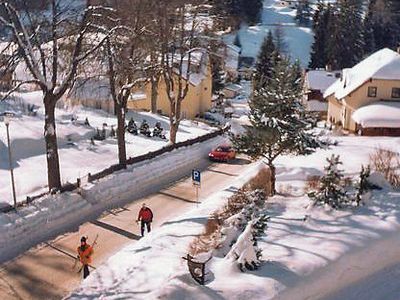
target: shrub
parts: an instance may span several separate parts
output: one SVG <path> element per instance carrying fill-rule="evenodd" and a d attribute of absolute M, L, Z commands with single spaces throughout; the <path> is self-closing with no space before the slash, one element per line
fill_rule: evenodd
<path fill-rule="evenodd" d="M 316 191 L 318 189 L 321 178 L 322 177 L 317 175 L 313 175 L 307 177 L 304 189 L 305 192 L 308 193 L 312 191 Z"/>
<path fill-rule="evenodd" d="M 381 148 L 377 148 L 374 153 L 370 154 L 370 163 L 375 170 L 383 174 L 385 178 L 392 186 L 396 187 L 400 187 L 400 175 L 398 171 L 400 168 L 400 157 L 399 153 L 387 149 Z"/>

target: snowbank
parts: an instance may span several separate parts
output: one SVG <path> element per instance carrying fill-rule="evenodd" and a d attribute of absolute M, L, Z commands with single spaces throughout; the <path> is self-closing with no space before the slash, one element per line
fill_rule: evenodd
<path fill-rule="evenodd" d="M 221 136 L 205 142 L 188 147 L 175 150 L 148 161 L 129 166 L 127 170 L 118 172 L 91 184 L 87 184 L 82 187 L 80 193 L 66 193 L 47 197 L 37 200 L 29 206 L 7 214 L 0 214 L 0 261 L 14 256 L 20 251 L 67 230 L 99 214 L 107 208 L 124 204 L 125 202 L 140 198 L 164 185 L 189 174 L 192 169 L 205 164 L 208 152 L 218 144 L 224 142 L 225 138 Z"/>

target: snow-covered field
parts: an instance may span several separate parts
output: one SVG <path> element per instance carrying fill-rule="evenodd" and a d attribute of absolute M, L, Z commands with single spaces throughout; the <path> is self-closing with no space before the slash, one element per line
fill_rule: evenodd
<path fill-rule="evenodd" d="M 277 0 L 264 0 L 264 1 L 261 23 L 254 26 L 242 25 L 242 26 L 238 33 L 240 41 L 242 45 L 242 56 L 257 57 L 260 48 L 264 38 L 268 33 L 270 31 L 274 32 L 274 31 L 280 23 L 283 30 L 287 48 L 286 51 L 292 59 L 299 59 L 303 67 L 307 66 L 310 58 L 310 51 L 313 40 L 312 28 L 298 26 L 294 18 L 296 14 L 296 10 L 292 8 L 280 5 L 281 1 Z M 228 42 L 233 43 L 236 34 L 232 34 L 225 37 Z"/>
<path fill-rule="evenodd" d="M 89 173 L 95 173 L 118 162 L 117 151 L 117 139 L 109 138 L 103 141 L 95 141 L 95 146 L 91 145 L 90 140 L 97 128 L 102 129 L 103 123 L 107 123 L 107 133 L 109 133 L 113 124 L 116 129 L 116 117 L 103 111 L 81 107 L 76 107 L 69 109 L 56 109 L 58 140 L 62 182 L 75 182 L 78 177 L 83 177 Z M 14 104 L 0 103 L 0 114 L 5 111 L 15 111 L 18 115 L 11 120 L 10 128 L 11 144 L 17 195 L 18 201 L 24 200 L 27 196 L 37 194 L 46 190 L 47 179 L 46 170 L 45 147 L 43 135 L 44 119 L 44 111 L 40 92 L 33 92 L 16 95 L 22 99 L 24 103 L 34 104 L 39 107 L 37 116 L 29 116 L 20 113 L 20 109 Z M 5 127 L 1 121 L 0 126 L 0 203 L 12 203 L 11 188 L 8 160 L 8 153 Z M 142 135 L 136 136 L 126 133 L 127 156 L 132 157 L 161 148 L 169 142 L 156 138 L 147 138 Z M 178 142 L 202 135 L 214 129 L 204 124 L 190 121 L 183 121 L 177 136 Z M 143 119 L 146 119 L 152 128 L 156 121 L 160 121 L 163 128 L 167 130 L 164 134 L 168 137 L 169 122 L 167 118 L 147 113 L 128 112 L 127 121 L 133 117 L 138 127 Z M 85 118 L 89 119 L 90 127 L 84 125 Z M 70 121 L 73 116 L 77 121 Z"/>
<path fill-rule="evenodd" d="M 321 299 L 388 266 L 394 265 L 400 262 L 398 231 L 400 227 L 400 191 L 385 189 L 373 192 L 370 200 L 362 207 L 338 211 L 323 207 L 312 207 L 304 191 L 305 181 L 309 175 L 322 174 L 326 158 L 333 153 L 341 155 L 346 176 L 356 177 L 362 164 L 368 164 L 370 153 L 379 146 L 396 151 L 400 150 L 400 138 L 343 136 L 339 137 L 330 137 L 338 141 L 338 145 L 306 157 L 281 157 L 277 163 L 278 189 L 282 194 L 268 199 L 266 211 L 271 217 L 266 234 L 258 243 L 263 252 L 261 267 L 255 271 L 241 272 L 235 263 L 228 259 L 215 257 L 208 263 L 209 275 L 205 286 L 200 286 L 191 279 L 185 262 L 180 258 L 187 253 L 190 242 L 203 231 L 205 222 L 211 213 L 223 205 L 233 189 L 252 177 L 256 171 L 257 167 L 244 172 L 241 178 L 227 189 L 208 199 L 200 206 L 175 220 L 170 221 L 147 237 L 115 254 L 73 293 L 70 299 L 118 299 L 122 297 L 133 299 L 268 299 L 278 296 L 283 299 Z M 394 293 L 387 299 L 396 299 Z"/>

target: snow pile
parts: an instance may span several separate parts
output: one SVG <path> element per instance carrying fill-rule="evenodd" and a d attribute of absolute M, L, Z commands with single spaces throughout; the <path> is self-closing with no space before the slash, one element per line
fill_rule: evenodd
<path fill-rule="evenodd" d="M 178 149 L 155 158 L 151 160 L 130 166 L 125 170 L 113 174 L 94 183 L 86 183 L 78 193 L 68 193 L 47 196 L 34 202 L 34 203 L 15 212 L 0 215 L 0 260 L 10 256 L 15 256 L 15 251 L 20 251 L 47 239 L 53 235 L 63 232 L 99 214 L 108 208 L 126 203 L 150 193 L 162 186 L 175 181 L 190 173 L 192 169 L 201 166 L 206 160 L 208 152 L 218 144 L 225 142 L 225 137 L 218 137 L 203 143 L 184 148 Z M 170 168 L 173 163 L 175 168 Z"/>
<path fill-rule="evenodd" d="M 369 80 L 373 79 L 396 80 L 400 80 L 400 56 L 398 53 L 387 48 L 385 48 L 376 52 L 350 69 L 344 69 L 342 78 L 338 80 L 328 88 L 324 94 L 325 98 L 333 94 L 334 94 L 337 99 L 342 99 Z"/>
<path fill-rule="evenodd" d="M 364 128 L 372 128 L 376 127 L 383 128 L 400 128 L 400 102 L 392 101 L 379 101 L 362 107 L 358 109 L 352 114 L 352 118 L 355 122 L 359 124 Z M 400 78 L 400 70 L 399 72 L 399 80 Z"/>
<path fill-rule="evenodd" d="M 372 172 L 368 177 L 368 182 L 375 187 L 381 188 L 382 189 L 391 190 L 392 188 L 391 184 L 387 181 L 382 173 L 378 172 Z"/>

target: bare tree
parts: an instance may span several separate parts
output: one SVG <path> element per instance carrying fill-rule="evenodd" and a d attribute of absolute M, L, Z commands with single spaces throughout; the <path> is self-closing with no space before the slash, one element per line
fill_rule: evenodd
<path fill-rule="evenodd" d="M 189 91 L 191 71 L 194 51 L 202 51 L 198 48 L 194 48 L 195 44 L 195 36 L 197 29 L 196 11 L 190 6 L 186 5 L 185 2 L 178 1 L 177 3 L 172 2 L 170 3 L 163 2 L 159 7 L 159 16 L 158 29 L 161 45 L 161 57 L 162 75 L 166 88 L 167 96 L 170 103 L 170 112 L 169 116 L 170 124 L 170 143 L 176 143 L 176 138 L 180 123 L 182 119 L 181 111 L 182 103 Z"/>
<path fill-rule="evenodd" d="M 86 44 L 86 38 L 93 30 L 93 24 L 103 8 L 99 6 L 91 6 L 89 0 L 82 6 L 77 6 L 77 1 L 50 0 L 45 12 L 40 12 L 22 11 L 13 5 L 14 1 L 9 1 L 0 1 L 0 9 L 2 13 L 0 17 L 0 24 L 8 28 L 11 34 L 11 42 L 16 45 L 18 51 L 14 51 L 15 59 L 19 59 L 26 67 L 30 78 L 20 82 L 3 97 L 6 98 L 25 84 L 32 84 L 38 86 L 43 93 L 43 100 L 45 112 L 44 139 L 45 137 L 48 180 L 49 190 L 61 188 L 61 180 L 56 129 L 55 108 L 57 103 L 73 85 L 79 66 L 102 44 L 106 37 L 99 40 L 93 46 L 93 40 Z M 67 59 L 63 52 L 67 52 L 71 54 Z"/>
<path fill-rule="evenodd" d="M 125 114 L 127 107 L 127 102 L 133 89 L 146 81 L 145 66 L 145 57 L 146 53 L 143 48 L 138 47 L 147 33 L 146 22 L 142 19 L 146 17 L 149 6 L 147 2 L 142 0 L 120 0 L 112 4 L 115 9 L 115 18 L 119 18 L 120 26 L 120 30 L 114 32 L 107 40 L 105 47 L 105 51 L 108 70 L 108 75 L 111 95 L 113 100 L 118 123 L 117 128 L 118 150 L 119 164 L 125 167 L 126 163 L 125 123 Z M 135 7 L 135 10 L 130 11 L 129 17 L 124 18 L 124 12 L 130 7 Z"/>

